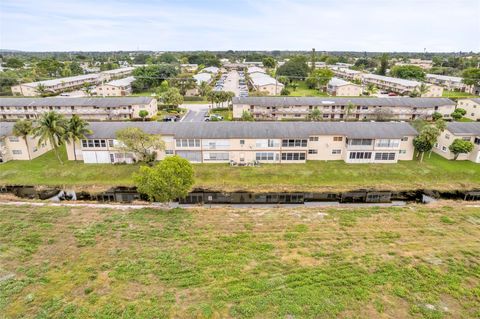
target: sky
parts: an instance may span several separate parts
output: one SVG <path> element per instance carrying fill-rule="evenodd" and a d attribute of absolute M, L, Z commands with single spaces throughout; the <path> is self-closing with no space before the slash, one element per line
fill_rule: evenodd
<path fill-rule="evenodd" d="M 105 51 L 128 50 L 180 51 L 197 50 L 309 50 L 315 47 L 317 51 L 359 51 L 396 52 L 407 51 L 424 52 L 480 51 L 480 0 L 136 0 L 0 0 L 0 49 L 12 49 L 30 51 Z"/>

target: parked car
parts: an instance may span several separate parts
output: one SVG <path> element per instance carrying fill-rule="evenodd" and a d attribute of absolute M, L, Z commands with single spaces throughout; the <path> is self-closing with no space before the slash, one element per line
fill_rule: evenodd
<path fill-rule="evenodd" d="M 397 96 L 397 94 L 393 92 L 391 92 L 387 94 L 389 95 L 387 96 Z"/>
<path fill-rule="evenodd" d="M 164 122 L 175 122 L 180 120 L 180 116 L 176 115 L 177 116 L 165 116 L 163 119 Z"/>
<path fill-rule="evenodd" d="M 223 119 L 223 117 L 217 114 L 211 114 L 210 116 L 205 119 L 205 121 L 222 121 Z"/>

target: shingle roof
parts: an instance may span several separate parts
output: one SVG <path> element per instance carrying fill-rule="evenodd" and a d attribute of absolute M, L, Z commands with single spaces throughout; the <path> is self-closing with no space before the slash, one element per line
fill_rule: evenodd
<path fill-rule="evenodd" d="M 133 97 L 91 98 L 66 98 L 57 97 L 53 98 L 0 98 L 0 106 L 16 107 L 31 106 L 35 106 L 39 107 L 46 106 L 80 106 L 78 107 L 86 106 L 109 107 L 114 107 L 144 104 L 149 104 L 154 99 L 151 97 Z"/>
<path fill-rule="evenodd" d="M 417 134 L 416 130 L 407 123 L 397 122 L 187 122 L 170 123 L 154 122 L 90 122 L 90 128 L 94 133 L 89 137 L 94 138 L 115 138 L 116 132 L 121 129 L 129 127 L 138 127 L 150 134 L 172 135 L 178 138 L 218 139 L 241 138 L 307 138 L 312 135 L 340 135 L 355 138 L 400 138 Z"/>
<path fill-rule="evenodd" d="M 404 106 L 425 107 L 429 107 L 451 105 L 455 105 L 455 102 L 447 98 L 412 98 L 406 97 L 384 98 L 348 98 L 326 97 L 236 97 L 232 99 L 234 104 L 244 104 L 260 106 L 302 106 L 347 105 L 351 103 L 360 106 Z"/>
<path fill-rule="evenodd" d="M 456 135 L 480 135 L 480 122 L 451 122 L 447 124 L 447 130 Z"/>

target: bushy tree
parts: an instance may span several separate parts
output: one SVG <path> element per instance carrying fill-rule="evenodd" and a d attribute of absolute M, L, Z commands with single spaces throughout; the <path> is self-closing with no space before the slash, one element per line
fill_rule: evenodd
<path fill-rule="evenodd" d="M 474 146 L 472 142 L 463 140 L 464 139 L 455 139 L 449 147 L 449 149 L 454 155 L 454 160 L 456 160 L 460 154 L 464 154 L 468 153 L 472 151 Z"/>
<path fill-rule="evenodd" d="M 306 57 L 302 56 L 297 56 L 292 58 L 283 65 L 278 68 L 276 74 L 279 76 L 285 76 L 292 80 L 303 80 L 308 74 L 309 70 L 308 66 L 306 62 Z"/>
<path fill-rule="evenodd" d="M 14 57 L 13 57 L 6 60 L 5 66 L 9 68 L 22 68 L 24 65 L 23 61 L 18 58 Z"/>
<path fill-rule="evenodd" d="M 418 66 L 410 65 L 406 65 L 404 66 L 395 66 L 391 68 L 390 73 L 393 77 L 396 77 L 405 79 L 416 80 L 420 80 L 418 81 L 424 80 L 426 75 L 422 68 Z"/>
<path fill-rule="evenodd" d="M 457 121 L 461 119 L 466 113 L 466 110 L 462 108 L 456 108 L 452 114 L 451 112 L 451 117 L 455 120 Z"/>
<path fill-rule="evenodd" d="M 184 102 L 184 99 L 180 92 L 177 88 L 170 88 L 162 94 L 162 102 L 165 106 L 166 105 L 174 107 L 177 107 Z"/>
<path fill-rule="evenodd" d="M 155 135 L 149 134 L 145 132 L 139 128 L 135 127 L 129 127 L 124 129 L 123 129 L 116 132 L 116 139 L 122 143 L 121 149 L 127 152 L 132 152 L 136 154 L 138 160 L 144 162 L 149 163 L 153 162 L 156 158 L 156 151 L 164 149 L 164 143 L 160 135 Z"/>
<path fill-rule="evenodd" d="M 150 201 L 167 202 L 180 198 L 186 197 L 194 183 L 194 171 L 192 166 L 187 160 L 177 156 L 171 156 L 166 158 L 153 167 L 144 166 L 140 167 L 139 172 L 134 174 L 133 178 L 138 191 L 143 194 L 147 195 Z"/>
<path fill-rule="evenodd" d="M 145 121 L 145 119 L 149 114 L 147 110 L 140 110 L 139 113 L 139 117 L 142 118 L 143 121 Z"/>
<path fill-rule="evenodd" d="M 139 92 L 151 89 L 157 87 L 164 81 L 176 76 L 178 73 L 177 69 L 172 65 L 153 65 L 149 66 L 143 67 L 138 68 L 133 71 L 133 76 L 135 77 L 135 81 L 132 82 L 132 88 L 134 92 Z"/>
<path fill-rule="evenodd" d="M 281 90 L 280 95 L 285 96 L 291 95 L 289 94 L 292 93 L 288 90 L 289 89 L 285 87 Z"/>
<path fill-rule="evenodd" d="M 203 65 L 207 67 L 212 66 L 220 67 L 221 66 L 221 62 L 220 61 L 216 56 L 211 53 L 205 52 L 201 52 L 203 53 L 199 53 L 191 54 L 188 58 L 188 63 L 194 64 Z"/>
<path fill-rule="evenodd" d="M 262 61 L 264 67 L 269 68 L 275 68 L 276 64 L 276 62 L 274 58 L 272 57 L 264 57 Z"/>
<path fill-rule="evenodd" d="M 468 85 L 480 86 L 480 68 L 467 68 L 462 72 L 463 82 L 464 83 Z"/>
<path fill-rule="evenodd" d="M 330 69 L 317 69 L 307 78 L 306 82 L 308 87 L 312 88 L 319 89 L 319 90 L 325 87 L 332 78 L 334 74 Z"/>
<path fill-rule="evenodd" d="M 248 111 L 244 110 L 242 113 L 241 120 L 244 121 L 254 121 L 254 118 L 252 114 Z"/>
<path fill-rule="evenodd" d="M 171 64 L 174 63 L 178 62 L 177 59 L 173 53 L 166 52 L 166 53 L 161 54 L 158 59 L 158 62 L 163 63 Z"/>
<path fill-rule="evenodd" d="M 316 108 L 312 110 L 308 116 L 309 119 L 313 121 L 318 121 L 322 120 L 322 113 L 320 109 Z"/>

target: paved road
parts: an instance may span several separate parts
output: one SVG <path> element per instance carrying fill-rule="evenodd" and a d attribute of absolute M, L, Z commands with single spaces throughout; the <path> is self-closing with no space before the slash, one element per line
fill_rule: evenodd
<path fill-rule="evenodd" d="M 229 91 L 235 93 L 235 96 L 239 97 L 240 92 L 239 83 L 239 75 L 237 71 L 235 70 L 231 70 L 227 75 L 224 86 L 222 90 L 225 91 Z"/>
<path fill-rule="evenodd" d="M 208 112 L 209 106 L 208 104 L 184 104 L 179 107 L 184 108 L 188 110 L 186 115 L 180 120 L 183 122 L 203 122 L 205 118 L 205 116 Z"/>

